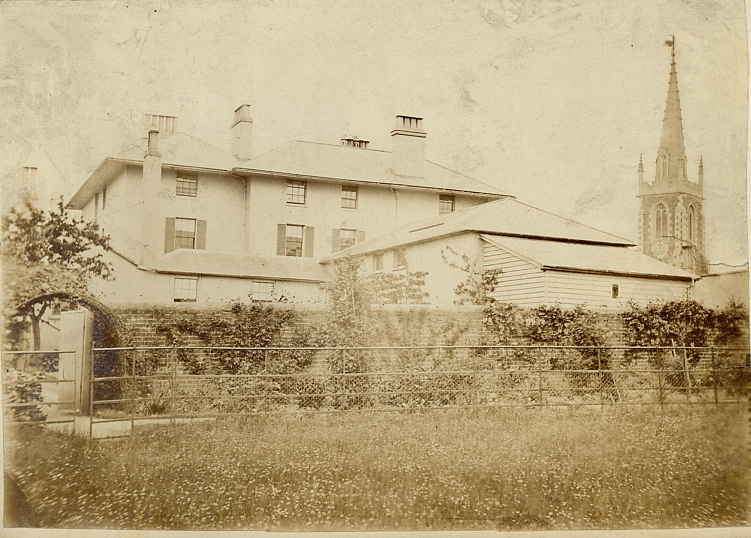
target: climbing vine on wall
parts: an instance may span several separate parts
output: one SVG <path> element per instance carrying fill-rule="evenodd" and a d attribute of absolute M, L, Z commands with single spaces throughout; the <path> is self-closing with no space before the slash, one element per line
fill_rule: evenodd
<path fill-rule="evenodd" d="M 293 334 L 283 343 L 291 347 L 310 346 L 311 330 L 294 325 L 300 320 L 295 310 L 278 308 L 256 302 L 249 304 L 234 302 L 228 308 L 205 311 L 186 310 L 182 311 L 171 310 L 168 316 L 160 316 L 156 328 L 158 333 L 164 335 L 169 345 L 184 345 L 188 337 L 198 338 L 205 346 L 224 347 L 262 347 L 281 346 L 284 331 L 293 327 Z M 180 358 L 192 374 L 206 373 L 254 374 L 273 366 L 275 373 L 293 373 L 307 367 L 313 359 L 311 351 L 279 351 L 268 354 L 258 351 L 225 349 L 213 351 L 209 354 L 186 350 L 180 351 Z"/>

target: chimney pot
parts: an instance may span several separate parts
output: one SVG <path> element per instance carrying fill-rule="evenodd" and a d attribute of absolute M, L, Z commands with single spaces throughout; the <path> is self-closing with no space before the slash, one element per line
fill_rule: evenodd
<path fill-rule="evenodd" d="M 423 128 L 423 118 L 414 116 L 396 115 L 395 129 L 391 131 L 392 143 L 392 171 L 398 175 L 417 177 L 424 177 L 425 147 L 426 132 Z"/>
<path fill-rule="evenodd" d="M 27 192 L 28 200 L 33 207 L 37 207 L 38 199 L 37 186 L 36 181 L 37 167 L 24 166 L 23 169 Z"/>
<path fill-rule="evenodd" d="M 359 138 L 355 136 L 346 136 L 341 138 L 341 146 L 360 148 L 367 149 L 370 141 Z"/>
<path fill-rule="evenodd" d="M 148 133 L 153 129 L 155 129 L 166 136 L 173 135 L 176 131 L 176 117 L 172 116 L 152 114 L 144 114 L 145 135 L 144 138 L 148 138 Z"/>
<path fill-rule="evenodd" d="M 243 104 L 235 110 L 233 123 L 231 128 L 232 136 L 232 154 L 240 161 L 246 161 L 252 159 L 252 138 L 253 120 L 250 113 L 250 104 Z"/>
<path fill-rule="evenodd" d="M 158 129 L 153 128 L 148 131 L 148 145 L 145 157 L 151 156 L 156 157 L 161 157 L 162 155 L 158 148 L 158 136 L 159 132 Z"/>

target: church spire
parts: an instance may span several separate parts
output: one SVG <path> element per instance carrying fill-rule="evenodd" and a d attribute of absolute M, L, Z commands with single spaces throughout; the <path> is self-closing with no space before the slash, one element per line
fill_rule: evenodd
<path fill-rule="evenodd" d="M 671 36 L 665 43 L 671 46 L 671 69 L 660 143 L 657 160 L 656 181 L 667 181 L 672 182 L 676 181 L 687 180 L 686 167 L 686 155 L 684 142 L 682 120 L 675 57 L 675 36 Z"/>

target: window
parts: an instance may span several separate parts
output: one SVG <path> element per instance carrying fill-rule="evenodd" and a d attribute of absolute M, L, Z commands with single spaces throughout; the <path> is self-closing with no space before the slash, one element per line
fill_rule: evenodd
<path fill-rule="evenodd" d="M 282 256 L 289 256 L 313 258 L 314 252 L 315 228 L 311 226 L 284 224 L 278 224 L 277 233 L 277 255 Z"/>
<path fill-rule="evenodd" d="M 306 204 L 306 181 L 287 180 L 287 203 L 302 205 Z"/>
<path fill-rule="evenodd" d="M 695 210 L 693 205 L 689 207 L 688 216 L 688 238 L 691 242 L 695 240 L 695 225 L 696 219 Z"/>
<path fill-rule="evenodd" d="M 177 249 L 193 249 L 204 250 L 206 247 L 206 241 L 207 221 L 194 219 L 182 218 L 174 218 L 166 217 L 165 236 L 165 253 L 171 252 Z"/>
<path fill-rule="evenodd" d="M 616 299 L 617 298 L 619 297 L 619 285 L 617 284 L 612 284 L 612 298 Z"/>
<path fill-rule="evenodd" d="M 303 253 L 303 244 L 304 226 L 298 225 L 286 225 L 285 255 L 288 256 L 302 257 Z"/>
<path fill-rule="evenodd" d="M 107 191 L 106 187 L 104 187 L 102 193 L 102 209 L 104 210 L 106 207 L 106 199 Z"/>
<path fill-rule="evenodd" d="M 254 301 L 272 301 L 274 293 L 274 282 L 262 281 L 252 281 L 251 299 Z"/>
<path fill-rule="evenodd" d="M 668 211 L 666 207 L 662 204 L 657 206 L 655 213 L 655 237 L 657 238 L 664 237 L 668 235 Z"/>
<path fill-rule="evenodd" d="M 342 250 L 350 247 L 355 245 L 356 241 L 357 231 L 350 229 L 340 229 L 339 244 L 339 249 Z"/>
<path fill-rule="evenodd" d="M 175 277 L 174 282 L 174 302 L 195 302 L 197 298 L 197 278 L 189 278 Z"/>
<path fill-rule="evenodd" d="M 383 269 L 383 255 L 382 253 L 378 253 L 373 255 L 373 270 L 376 271 L 382 271 Z"/>
<path fill-rule="evenodd" d="M 178 249 L 182 248 L 191 249 L 195 249 L 196 225 L 196 219 L 175 218 L 175 248 Z"/>
<path fill-rule="evenodd" d="M 394 258 L 394 268 L 398 269 L 401 268 L 405 268 L 407 264 L 406 255 L 406 249 L 399 249 L 395 251 Z"/>
<path fill-rule="evenodd" d="M 439 195 L 439 214 L 445 214 L 454 212 L 455 208 L 455 197 L 451 195 Z"/>
<path fill-rule="evenodd" d="M 342 186 L 342 192 L 341 207 L 348 209 L 357 209 L 358 193 L 358 188 L 350 186 Z"/>
<path fill-rule="evenodd" d="M 176 182 L 176 195 L 180 196 L 193 197 L 197 197 L 197 187 L 198 183 L 197 178 L 182 175 L 178 175 Z"/>

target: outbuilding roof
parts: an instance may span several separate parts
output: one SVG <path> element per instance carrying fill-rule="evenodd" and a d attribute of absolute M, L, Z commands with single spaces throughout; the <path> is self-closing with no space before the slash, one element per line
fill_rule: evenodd
<path fill-rule="evenodd" d="M 495 198 L 507 195 L 492 186 L 429 161 L 425 161 L 424 177 L 402 176 L 395 174 L 391 168 L 391 153 L 387 151 L 357 148 L 328 144 L 300 141 L 292 141 L 238 166 L 232 171 L 239 175 L 263 174 L 268 175 L 279 175 L 304 179 L 325 179 L 357 183 L 376 184 L 398 187 L 425 188 L 436 190 Z"/>
<path fill-rule="evenodd" d="M 254 256 L 241 254 L 219 253 L 188 249 L 179 249 L 165 255 L 159 261 L 155 271 L 167 273 L 247 278 L 257 278 L 323 282 L 331 279 L 326 268 L 313 258 L 284 257 L 276 256 Z"/>
<path fill-rule="evenodd" d="M 679 280 L 694 280 L 695 276 L 671 265 L 662 262 L 628 247 L 609 245 L 597 245 L 512 237 L 498 235 L 480 234 L 482 239 L 500 248 L 518 256 L 536 265 L 543 270 L 555 270 L 592 273 L 617 274 L 617 275 L 674 279 Z"/>
<path fill-rule="evenodd" d="M 460 211 L 443 215 L 402 227 L 392 232 L 341 251 L 324 259 L 325 262 L 352 255 L 357 255 L 386 250 L 466 232 L 475 232 L 519 237 L 548 239 L 558 241 L 621 246 L 634 246 L 633 242 L 528 205 L 511 198 L 505 198 L 482 204 Z"/>

